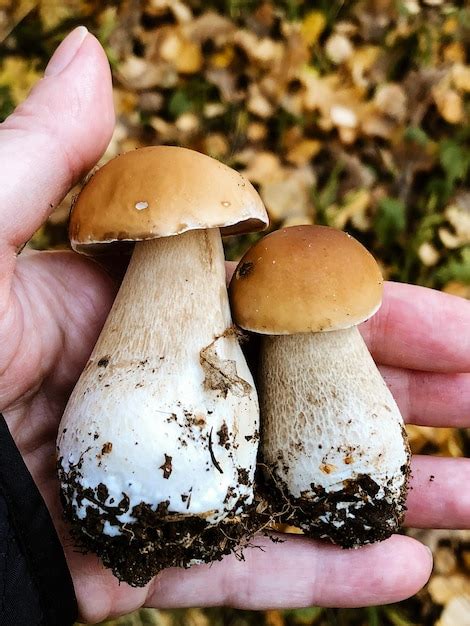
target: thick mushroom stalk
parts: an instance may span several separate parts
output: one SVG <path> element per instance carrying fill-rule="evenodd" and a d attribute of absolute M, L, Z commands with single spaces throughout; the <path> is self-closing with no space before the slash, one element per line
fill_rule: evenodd
<path fill-rule="evenodd" d="M 236 523 L 252 501 L 258 434 L 258 406 L 254 384 L 232 326 L 225 281 L 224 257 L 219 229 L 189 231 L 181 235 L 137 243 L 120 291 L 88 363 L 73 392 L 60 425 L 58 447 L 60 481 L 67 514 L 81 543 L 97 552 L 119 577 L 132 584 L 145 584 L 161 567 L 213 560 L 237 546 L 244 528 Z"/>
<path fill-rule="evenodd" d="M 301 527 L 309 535 L 329 539 L 345 547 L 352 547 L 384 539 L 397 530 L 404 514 L 409 452 L 404 433 L 403 421 L 395 401 L 380 374 L 357 328 L 353 327 L 345 330 L 264 337 L 259 378 L 261 413 L 263 420 L 263 458 L 269 483 L 275 491 L 281 507 L 285 504 L 287 513 L 284 519 Z"/>
<path fill-rule="evenodd" d="M 384 539 L 396 531 L 403 517 L 409 470 L 409 450 L 400 413 L 356 327 L 376 313 L 381 304 L 383 279 L 374 259 L 361 244 L 343 232 L 323 226 L 296 226 L 273 232 L 258 242 L 245 254 L 232 278 L 230 290 L 234 319 L 242 328 L 261 334 L 259 389 L 262 426 L 260 448 L 265 477 L 266 497 L 276 519 L 301 527 L 309 536 L 325 538 L 345 547 L 357 546 Z"/>

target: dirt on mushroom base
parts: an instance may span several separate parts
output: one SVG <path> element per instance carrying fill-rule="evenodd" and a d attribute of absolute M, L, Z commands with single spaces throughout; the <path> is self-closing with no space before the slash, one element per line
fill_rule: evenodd
<path fill-rule="evenodd" d="M 232 554 L 243 560 L 243 550 L 248 546 L 252 537 L 266 521 L 255 514 L 256 503 L 246 506 L 246 496 L 241 496 L 232 511 L 244 509 L 242 516 L 231 513 L 217 524 L 212 524 L 197 516 L 186 516 L 168 511 L 168 502 L 161 502 L 155 510 L 143 502 L 133 507 L 130 514 L 136 521 L 132 523 L 123 523 L 117 518 L 128 510 L 129 500 L 125 493 L 118 506 L 109 506 L 104 504 L 108 495 L 106 485 L 100 484 L 95 490 L 82 487 L 79 463 L 68 472 L 63 471 L 60 458 L 58 464 L 59 477 L 62 485 L 67 484 L 67 494 L 60 493 L 65 517 L 70 525 L 70 532 L 76 546 L 85 553 L 91 552 L 97 554 L 118 579 L 134 587 L 143 587 L 163 569 L 174 566 L 187 568 L 198 563 L 207 563 L 222 559 L 224 555 Z M 99 503 L 101 511 L 89 505 L 84 519 L 78 519 L 72 505 L 74 492 L 77 497 Z M 121 530 L 121 534 L 114 536 L 104 534 L 103 530 L 106 520 Z"/>
<path fill-rule="evenodd" d="M 397 501 L 388 485 L 382 486 L 383 494 L 382 498 L 376 498 L 380 487 L 370 476 L 363 474 L 352 480 L 344 480 L 342 489 L 334 492 L 326 491 L 323 487 L 311 485 L 314 496 L 294 498 L 288 495 L 288 486 L 278 479 L 274 479 L 272 469 L 260 462 L 257 470 L 256 479 L 257 524 L 259 528 L 272 527 L 273 523 L 291 526 L 301 529 L 306 536 L 315 539 L 327 540 L 343 548 L 355 548 L 384 540 L 399 530 L 406 512 L 406 497 L 410 473 L 409 463 L 403 465 L 401 470 L 406 478 Z M 354 515 L 350 514 L 350 509 L 354 510 Z"/>

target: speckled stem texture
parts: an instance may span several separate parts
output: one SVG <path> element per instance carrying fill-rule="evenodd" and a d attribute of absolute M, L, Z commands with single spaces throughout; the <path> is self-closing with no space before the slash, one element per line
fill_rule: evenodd
<path fill-rule="evenodd" d="M 263 337 L 259 388 L 262 425 L 262 458 L 272 506 L 285 522 L 298 525 L 310 536 L 326 538 L 345 547 L 353 547 L 384 539 L 397 530 L 404 514 L 410 455 L 401 415 L 357 328 L 339 331 Z"/>
<path fill-rule="evenodd" d="M 252 501 L 258 434 L 258 405 L 254 384 L 232 327 L 225 281 L 224 255 L 218 229 L 187 232 L 181 235 L 137 244 L 123 283 L 89 361 L 72 394 L 60 426 L 58 442 L 59 471 L 66 512 L 86 547 L 96 550 L 119 577 L 133 584 L 143 584 L 162 567 L 215 559 L 237 546 L 241 532 L 234 523 Z M 229 530 L 213 532 L 227 523 Z"/>

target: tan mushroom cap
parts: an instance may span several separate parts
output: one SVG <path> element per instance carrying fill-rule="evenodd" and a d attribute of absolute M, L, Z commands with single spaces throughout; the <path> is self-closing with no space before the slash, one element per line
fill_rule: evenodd
<path fill-rule="evenodd" d="M 81 191 L 72 209 L 69 231 L 72 247 L 79 252 L 92 253 L 100 252 L 105 244 L 117 241 L 137 241 L 175 235 L 194 229 L 220 228 L 225 236 L 264 229 L 269 221 L 264 205 L 251 183 L 234 170 L 214 159 L 198 152 L 183 148 L 166 146 L 155 146 L 138 149 L 118 156 L 106 164 L 95 173 Z"/>
<path fill-rule="evenodd" d="M 344 232 L 329 227 L 304 225 L 286 228 L 273 232 L 256 243 L 241 260 L 233 276 L 229 290 L 234 321 L 244 329 L 265 334 L 291 334 L 295 333 L 329 331 L 348 328 L 364 321 L 373 315 L 381 305 L 383 278 L 374 257 L 356 240 Z"/>

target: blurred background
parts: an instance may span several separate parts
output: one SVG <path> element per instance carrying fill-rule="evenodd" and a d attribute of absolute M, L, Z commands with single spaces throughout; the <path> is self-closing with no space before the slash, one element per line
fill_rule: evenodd
<path fill-rule="evenodd" d="M 313 3 L 300 0 L 125 0 L 118 2 L 83 0 L 0 0 L 0 122 L 40 78 L 49 56 L 68 31 L 84 23 L 103 43 L 113 70 L 117 126 L 103 163 L 119 153 L 143 145 L 176 144 L 202 151 L 243 172 L 257 187 L 268 209 L 274 229 L 286 224 L 319 223 L 347 230 L 374 252 L 387 278 L 425 285 L 470 299 L 470 8 L 468 3 L 439 0 L 321 0 Z M 436 566 L 429 585 L 415 597 L 397 605 L 359 610 L 327 610 L 316 608 L 293 611 L 246 612 L 227 609 L 163 611 L 144 610 L 108 624 L 135 626 L 327 626 L 468 626 L 470 622 L 470 531 L 408 531 L 433 549 Z M 469 431 L 408 427 L 414 452 L 470 457 Z M 40 249 L 68 246 L 66 227 L 72 191 L 28 245 Z M 257 235 L 226 241 L 227 256 L 236 260 Z"/>

